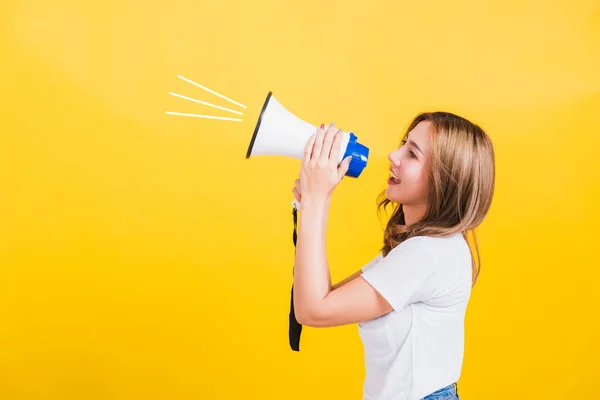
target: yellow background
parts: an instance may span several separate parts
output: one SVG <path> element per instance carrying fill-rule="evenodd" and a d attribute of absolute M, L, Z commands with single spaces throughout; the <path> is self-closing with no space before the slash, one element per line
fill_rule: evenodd
<path fill-rule="evenodd" d="M 406 124 L 418 111 L 440 109 L 453 111 L 481 124 L 491 135 L 497 155 L 497 188 L 491 211 L 479 232 L 483 264 L 466 319 L 466 351 L 459 392 L 464 400 L 593 398 L 597 393 L 599 345 L 598 232 L 600 89 L 600 6 L 597 1 L 401 1 L 335 2 L 137 1 L 76 2 L 4 1 L 0 11 L 1 86 L 0 151 L 0 399 L 361 399 L 364 370 L 362 348 L 355 326 L 304 330 L 299 354 L 290 350 L 287 337 L 290 286 L 292 282 L 291 191 L 300 161 L 276 157 L 244 158 L 260 107 L 269 89 L 292 112 L 315 125 L 335 121 L 340 128 L 351 130 L 372 150 L 368 168 L 358 180 L 345 180 L 334 196 L 329 224 L 328 253 L 334 282 L 355 271 L 377 253 L 382 237 L 374 198 L 385 187 L 388 152 L 394 149 Z M 166 111 L 235 116 L 167 95 L 171 91 L 239 110 L 233 105 L 176 78 L 178 73 L 249 106 L 242 123 L 169 116 Z"/>

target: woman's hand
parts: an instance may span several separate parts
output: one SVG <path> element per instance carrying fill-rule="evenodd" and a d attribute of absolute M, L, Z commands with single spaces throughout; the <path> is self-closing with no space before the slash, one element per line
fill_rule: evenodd
<path fill-rule="evenodd" d="M 295 186 L 292 190 L 294 197 L 295 200 L 299 203 L 301 203 L 301 189 L 300 180 L 299 178 L 295 180 Z"/>
<path fill-rule="evenodd" d="M 338 167 L 338 161 L 343 135 L 341 130 L 336 130 L 333 122 L 328 128 L 323 125 L 318 129 L 316 134 L 309 139 L 306 145 L 300 173 L 300 179 L 296 181 L 296 186 L 293 191 L 296 200 L 328 202 L 334 190 L 348 170 L 351 159 L 350 156 L 343 160 Z"/>

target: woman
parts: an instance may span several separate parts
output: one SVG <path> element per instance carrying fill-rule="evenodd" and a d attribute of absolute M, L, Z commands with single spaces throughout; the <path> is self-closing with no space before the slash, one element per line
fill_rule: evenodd
<path fill-rule="evenodd" d="M 467 234 L 480 225 L 489 210 L 494 189 L 494 153 L 490 139 L 482 129 L 465 119 L 450 113 L 435 112 L 420 114 L 413 120 L 403 138 L 401 146 L 389 154 L 391 175 L 380 207 L 393 206 L 393 213 L 385 230 L 381 254 L 354 274 L 332 286 L 326 254 L 326 225 L 331 195 L 348 169 L 349 158 L 337 165 L 342 136 L 332 123 L 328 128 L 322 125 L 306 145 L 300 176 L 293 190 L 295 198 L 301 204 L 294 268 L 294 308 L 297 321 L 305 326 L 326 327 L 357 323 L 364 349 L 366 374 L 363 399 L 421 399 L 432 400 L 460 399 L 456 389 L 462 366 L 464 346 L 464 318 L 472 286 L 477 279 L 478 268 L 467 241 Z M 475 252 L 479 261 L 477 245 L 475 240 Z"/>

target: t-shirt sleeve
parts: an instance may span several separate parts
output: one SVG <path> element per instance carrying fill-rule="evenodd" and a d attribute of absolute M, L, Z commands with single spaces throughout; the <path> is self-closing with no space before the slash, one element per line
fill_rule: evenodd
<path fill-rule="evenodd" d="M 361 270 L 363 273 L 368 270 L 370 269 L 378 262 L 383 258 L 381 254 L 378 255 L 368 263 L 361 268 Z"/>
<path fill-rule="evenodd" d="M 378 257 L 374 263 L 363 268 L 362 277 L 387 300 L 394 310 L 399 310 L 411 303 L 428 300 L 435 292 L 435 259 L 425 248 L 420 237 L 414 237 L 405 241 L 390 251 L 386 257 Z"/>

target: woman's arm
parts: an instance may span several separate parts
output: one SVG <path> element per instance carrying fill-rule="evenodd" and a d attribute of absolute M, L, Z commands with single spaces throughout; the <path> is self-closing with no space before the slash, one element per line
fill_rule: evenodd
<path fill-rule="evenodd" d="M 353 280 L 362 274 L 362 269 L 359 270 L 341 281 L 333 285 L 331 289 L 332 291 L 337 289 L 341 287 L 349 282 Z"/>
<path fill-rule="evenodd" d="M 346 284 L 356 278 L 362 274 L 362 268 L 356 272 L 347 277 L 341 281 L 335 284 L 331 287 L 331 291 L 332 291 Z M 300 179 L 296 179 L 292 191 L 296 202 L 301 203 L 302 199 L 301 198 L 301 192 Z"/>
<path fill-rule="evenodd" d="M 361 271 L 357 272 L 343 281 L 335 290 L 331 286 L 331 281 L 326 252 L 326 231 L 328 207 L 328 201 L 311 201 L 305 198 L 302 207 L 303 211 L 299 223 L 294 272 L 294 307 L 296 317 L 299 323 L 306 326 L 323 327 L 344 325 L 369 320 L 390 312 L 392 308 L 385 298 L 380 295 L 368 282 L 360 277 Z"/>
<path fill-rule="evenodd" d="M 315 200 L 308 198 L 304 198 L 302 204 L 302 211 L 299 216 L 298 227 L 298 234 L 296 246 L 294 274 L 294 297 L 296 317 L 299 321 L 319 307 L 324 298 L 331 290 L 331 280 L 325 248 L 326 238 L 326 231 L 329 203 L 328 199 Z"/>

